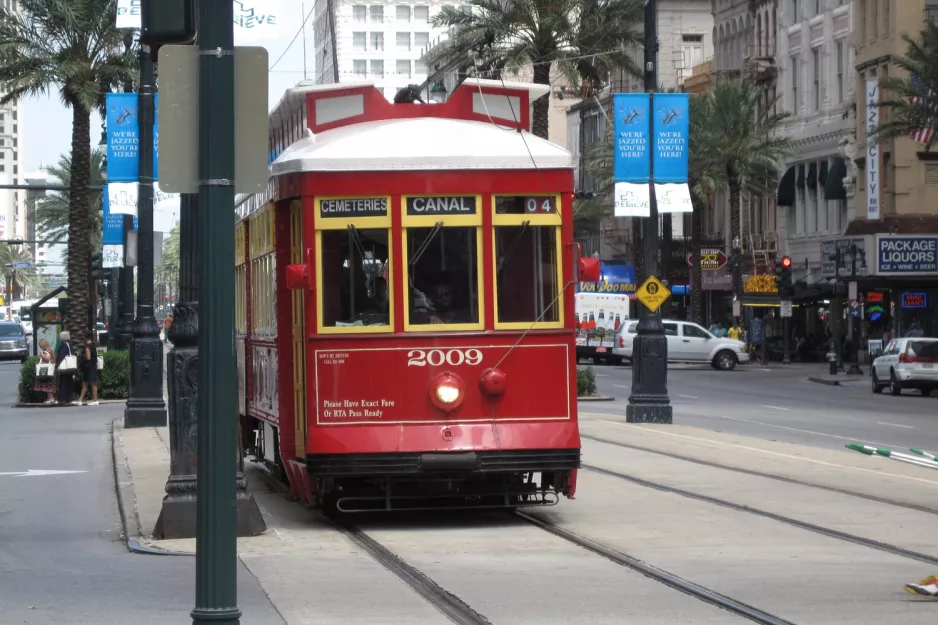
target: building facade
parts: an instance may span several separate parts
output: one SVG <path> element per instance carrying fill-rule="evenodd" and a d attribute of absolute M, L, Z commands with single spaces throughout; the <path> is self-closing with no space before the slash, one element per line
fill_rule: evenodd
<path fill-rule="evenodd" d="M 319 85 L 339 82 L 369 80 L 391 101 L 400 89 L 412 84 L 420 85 L 427 80 L 427 68 L 420 55 L 431 41 L 436 39 L 447 30 L 431 26 L 430 21 L 444 6 L 457 6 L 467 11 L 471 8 L 457 1 L 435 0 L 422 4 L 396 0 L 379 3 L 348 0 L 316 0 L 313 26 L 314 30 L 316 81 Z"/>
<path fill-rule="evenodd" d="M 20 149 L 22 138 L 20 131 L 20 125 L 23 118 L 23 101 L 22 99 L 0 106 L 0 185 L 17 185 L 22 184 L 20 169 Z M 0 193 L 0 239 L 26 239 L 30 222 L 27 216 L 25 191 L 4 189 Z M 6 10 L 18 11 L 18 3 L 14 0 L 4 0 Z"/>

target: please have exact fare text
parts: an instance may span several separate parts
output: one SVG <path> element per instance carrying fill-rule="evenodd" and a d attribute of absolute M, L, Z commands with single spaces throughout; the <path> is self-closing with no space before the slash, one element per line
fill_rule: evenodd
<path fill-rule="evenodd" d="M 382 408 L 392 408 L 396 405 L 394 401 L 385 399 L 373 400 L 359 399 L 361 400 L 323 400 L 323 416 L 336 418 L 348 417 L 352 418 L 361 417 L 380 417 L 384 414 Z"/>

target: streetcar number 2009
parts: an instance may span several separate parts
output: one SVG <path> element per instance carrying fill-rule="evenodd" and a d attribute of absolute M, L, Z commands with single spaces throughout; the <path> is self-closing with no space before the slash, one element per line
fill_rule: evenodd
<path fill-rule="evenodd" d="M 407 353 L 408 362 L 406 366 L 441 366 L 445 363 L 451 366 L 459 366 L 464 364 L 472 366 L 477 365 L 481 362 L 483 357 L 481 351 L 477 349 L 459 350 L 461 349 L 453 349 L 449 350 L 412 350 Z"/>

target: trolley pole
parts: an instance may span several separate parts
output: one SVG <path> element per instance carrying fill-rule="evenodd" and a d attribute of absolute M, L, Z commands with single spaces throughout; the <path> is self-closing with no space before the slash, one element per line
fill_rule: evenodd
<path fill-rule="evenodd" d="M 237 605 L 236 478 L 238 465 L 237 442 L 237 384 L 234 345 L 234 193 L 235 158 L 233 5 L 232 0 L 201 0 L 198 4 L 199 88 L 199 190 L 197 216 L 201 268 L 199 314 L 203 322 L 199 327 L 198 416 L 197 540 L 195 606 L 191 613 L 194 624 L 239 625 L 241 612 Z"/>
<path fill-rule="evenodd" d="M 153 288 L 154 277 L 153 192 L 153 133 L 155 113 L 154 99 L 155 85 L 154 64 L 150 46 L 140 42 L 140 62 L 141 82 L 138 97 L 139 125 L 139 150 L 138 217 L 139 227 L 137 243 L 138 254 L 137 316 L 133 328 L 133 340 L 131 344 L 130 359 L 132 363 L 130 390 L 124 417 L 124 427 L 164 426 L 167 422 L 166 407 L 163 398 L 163 347 L 154 315 Z"/>
<path fill-rule="evenodd" d="M 654 312 L 643 306 L 633 349 L 635 357 L 632 369 L 632 385 L 626 416 L 627 422 L 672 423 L 673 411 L 669 401 L 667 389 L 667 343 L 660 313 Z M 644 86 L 649 95 L 649 136 L 654 136 L 654 95 L 657 85 L 657 0 L 646 0 L 644 19 Z M 658 268 L 658 258 L 659 220 L 655 195 L 653 191 L 650 195 L 650 216 L 645 219 L 643 241 L 644 264 L 646 277 L 656 275 Z M 650 179 L 654 181 L 654 160 L 650 152 L 651 170 Z"/>

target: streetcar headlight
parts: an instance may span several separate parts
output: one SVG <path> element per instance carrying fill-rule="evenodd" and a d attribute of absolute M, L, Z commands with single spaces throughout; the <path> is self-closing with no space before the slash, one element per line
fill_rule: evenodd
<path fill-rule="evenodd" d="M 457 375 L 448 372 L 444 372 L 431 379 L 429 391 L 430 398 L 435 407 L 445 412 L 449 412 L 456 409 L 462 402 L 464 395 L 464 385 L 461 379 Z"/>

